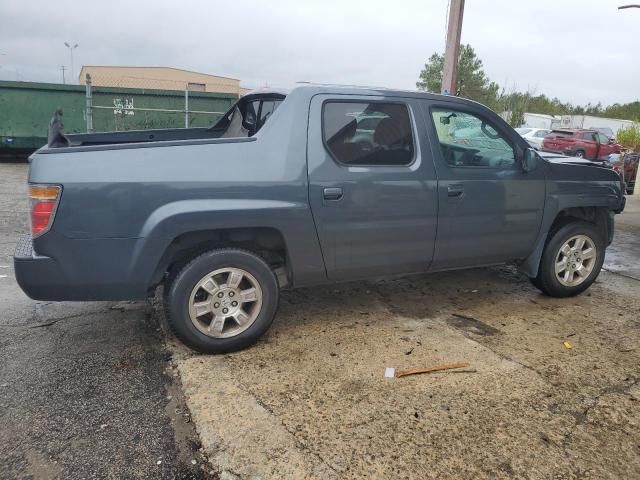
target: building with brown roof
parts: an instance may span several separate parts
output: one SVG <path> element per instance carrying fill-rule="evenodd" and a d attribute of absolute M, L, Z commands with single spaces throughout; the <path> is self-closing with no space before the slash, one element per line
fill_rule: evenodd
<path fill-rule="evenodd" d="M 240 80 L 238 79 L 195 72 L 171 67 L 136 67 L 114 66 L 83 66 L 80 72 L 79 84 L 84 84 L 88 73 L 91 77 L 91 82 L 95 86 L 133 88 L 146 89 L 183 90 L 224 93 L 232 93 L 241 96 L 250 90 L 240 86 Z"/>

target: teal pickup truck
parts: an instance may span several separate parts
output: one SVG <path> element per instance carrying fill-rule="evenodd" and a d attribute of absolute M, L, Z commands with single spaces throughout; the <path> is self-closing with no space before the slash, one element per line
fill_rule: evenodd
<path fill-rule="evenodd" d="M 146 298 L 163 285 L 170 326 L 187 345 L 204 352 L 227 352 L 248 346 L 267 330 L 276 314 L 280 289 L 346 281 L 498 264 L 512 262 L 545 294 L 560 297 L 575 295 L 589 287 L 597 276 L 614 232 L 614 214 L 624 210 L 623 185 L 614 171 L 558 155 L 540 156 L 500 117 L 480 104 L 455 97 L 384 89 L 307 85 L 288 91 L 258 91 L 242 97 L 213 127 L 204 128 L 68 135 L 53 131 L 48 145 L 32 154 L 29 177 L 32 233 L 16 247 L 15 268 L 18 283 L 31 298 L 45 300 L 125 300 Z"/>

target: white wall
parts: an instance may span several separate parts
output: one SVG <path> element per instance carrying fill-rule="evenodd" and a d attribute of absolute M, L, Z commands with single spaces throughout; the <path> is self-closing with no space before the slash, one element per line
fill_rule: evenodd
<path fill-rule="evenodd" d="M 614 119 L 589 116 L 573 115 L 571 122 L 573 128 L 583 128 L 606 127 L 611 128 L 615 134 L 621 128 L 631 125 L 633 122 L 628 120 Z"/>
<path fill-rule="evenodd" d="M 553 123 L 554 118 L 552 115 L 525 113 L 524 118 L 525 121 L 523 126 L 535 128 L 549 129 L 553 128 L 552 121 Z"/>
<path fill-rule="evenodd" d="M 523 126 L 527 127 L 552 129 L 553 128 L 583 128 L 606 127 L 611 128 L 615 134 L 619 129 L 633 124 L 633 122 L 628 120 L 614 119 L 591 116 L 578 115 L 564 116 L 557 116 L 541 114 L 525 113 L 524 116 L 525 122 Z"/>

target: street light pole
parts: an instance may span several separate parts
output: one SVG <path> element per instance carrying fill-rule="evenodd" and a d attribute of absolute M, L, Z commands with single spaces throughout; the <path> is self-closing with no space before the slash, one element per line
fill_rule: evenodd
<path fill-rule="evenodd" d="M 443 77 L 441 87 L 441 93 L 445 94 L 456 95 L 457 85 L 457 70 L 460 48 L 460 40 L 465 0 L 451 0 L 450 4 L 448 24 L 445 53 L 443 71 Z"/>
<path fill-rule="evenodd" d="M 68 42 L 64 42 L 64 45 L 69 49 L 70 55 L 70 63 L 71 73 L 72 83 L 76 83 L 73 81 L 74 77 L 74 70 L 73 51 L 78 47 L 77 43 L 72 46 Z"/>

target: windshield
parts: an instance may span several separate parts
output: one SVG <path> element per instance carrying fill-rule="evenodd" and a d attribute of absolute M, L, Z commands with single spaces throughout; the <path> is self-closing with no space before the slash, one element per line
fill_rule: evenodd
<path fill-rule="evenodd" d="M 613 132 L 611 128 L 605 127 L 594 127 L 593 130 L 595 130 L 600 133 L 604 134 L 610 137 L 614 136 L 613 135 Z"/>
<path fill-rule="evenodd" d="M 521 135 L 524 135 L 532 131 L 532 129 L 528 128 L 515 128 L 516 132 Z"/>

